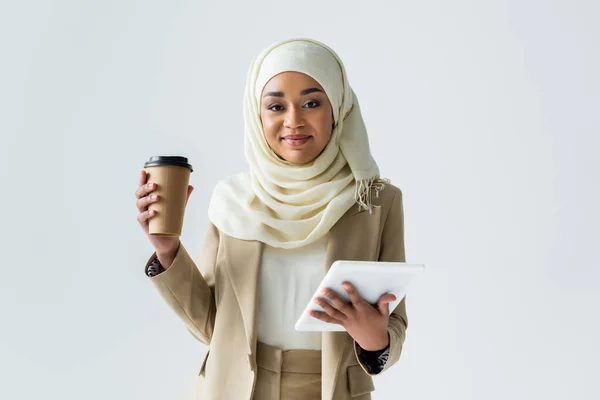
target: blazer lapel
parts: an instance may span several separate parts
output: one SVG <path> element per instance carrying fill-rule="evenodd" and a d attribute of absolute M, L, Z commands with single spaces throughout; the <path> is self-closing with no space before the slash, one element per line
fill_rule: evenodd
<path fill-rule="evenodd" d="M 259 241 L 250 241 L 237 239 L 229 236 L 227 238 L 228 242 L 227 255 L 228 259 L 227 266 L 230 279 L 239 304 L 245 330 L 248 348 L 248 354 L 254 354 L 257 339 L 256 322 L 258 307 L 258 284 L 259 270 L 262 258 L 263 243 Z"/>

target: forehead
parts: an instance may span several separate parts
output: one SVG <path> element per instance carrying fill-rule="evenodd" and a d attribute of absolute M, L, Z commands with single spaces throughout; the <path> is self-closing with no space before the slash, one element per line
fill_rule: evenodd
<path fill-rule="evenodd" d="M 264 87 L 261 95 L 268 91 L 276 91 L 283 92 L 286 94 L 298 94 L 301 90 L 314 87 L 323 90 L 322 86 L 314 79 L 308 75 L 303 73 L 292 71 L 287 71 L 276 75 L 267 82 Z"/>

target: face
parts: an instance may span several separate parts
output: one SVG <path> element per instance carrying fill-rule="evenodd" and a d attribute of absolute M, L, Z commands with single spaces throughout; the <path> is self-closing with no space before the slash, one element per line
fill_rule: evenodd
<path fill-rule="evenodd" d="M 293 164 L 304 164 L 313 161 L 324 149 L 332 136 L 333 124 L 332 106 L 323 88 L 312 78 L 305 74 L 297 72 L 284 72 L 272 78 L 264 87 L 261 96 L 261 107 L 260 112 L 264 134 L 267 142 L 273 151 L 281 158 Z"/>

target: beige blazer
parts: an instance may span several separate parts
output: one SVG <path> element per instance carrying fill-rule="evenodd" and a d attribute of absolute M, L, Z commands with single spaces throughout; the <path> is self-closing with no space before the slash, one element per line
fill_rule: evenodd
<path fill-rule="evenodd" d="M 256 365 L 258 278 L 263 246 L 262 242 L 239 240 L 221 232 L 210 222 L 202 250 L 196 265 L 182 243 L 170 269 L 150 279 L 166 302 L 180 318 L 193 336 L 209 347 L 197 376 L 196 399 L 243 400 L 252 399 L 256 378 Z M 367 211 L 357 212 L 357 207 L 351 207 L 330 230 L 325 265 L 326 270 L 336 260 L 405 261 L 404 232 L 402 193 L 396 186 L 388 185 L 372 203 L 377 206 L 371 214 Z M 374 388 L 372 378 L 358 360 L 354 341 L 347 332 L 322 332 L 322 400 L 370 399 Z M 404 298 L 391 314 L 388 327 L 391 340 L 390 355 L 384 372 L 399 360 L 408 325 Z M 154 258 L 154 253 L 147 262 L 146 269 Z"/>

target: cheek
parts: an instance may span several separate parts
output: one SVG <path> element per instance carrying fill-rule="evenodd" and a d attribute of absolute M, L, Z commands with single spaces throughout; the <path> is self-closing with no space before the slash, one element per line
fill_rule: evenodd
<path fill-rule="evenodd" d="M 275 128 L 274 125 L 275 125 L 273 119 L 267 117 L 263 117 L 262 113 L 261 116 L 261 121 L 263 130 L 266 136 L 268 136 L 273 132 Z"/>
<path fill-rule="evenodd" d="M 319 130 L 320 136 L 322 136 L 328 143 L 328 141 L 332 134 L 333 128 L 333 118 L 330 113 L 329 113 L 322 115 L 319 122 Z"/>
<path fill-rule="evenodd" d="M 279 125 L 275 119 L 271 118 L 262 118 L 261 116 L 261 121 L 264 134 L 266 140 L 270 147 L 272 148 L 278 145 L 278 141 L 277 139 L 279 131 Z"/>
<path fill-rule="evenodd" d="M 269 132 L 273 134 L 277 133 L 277 128 L 278 130 L 277 124 L 272 120 L 271 120 L 268 119 L 263 122 L 263 127 L 265 131 L 265 132 Z"/>

